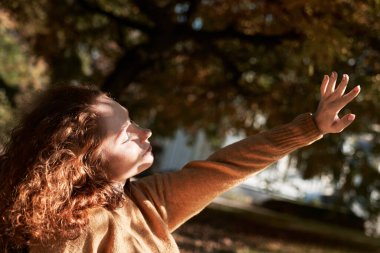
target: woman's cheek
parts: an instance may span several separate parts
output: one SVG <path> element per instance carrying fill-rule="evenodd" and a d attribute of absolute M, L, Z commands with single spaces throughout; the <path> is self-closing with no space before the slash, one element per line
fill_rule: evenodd
<path fill-rule="evenodd" d="M 132 165 L 136 162 L 137 162 L 140 157 L 140 153 L 141 153 L 138 147 L 136 147 L 136 144 L 132 143 L 128 144 L 130 145 L 125 145 L 123 148 L 118 151 L 118 159 L 122 160 L 124 164 L 130 163 L 128 164 Z"/>

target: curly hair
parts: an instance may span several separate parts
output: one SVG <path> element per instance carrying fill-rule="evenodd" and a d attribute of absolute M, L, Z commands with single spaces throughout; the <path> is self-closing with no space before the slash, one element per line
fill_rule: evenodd
<path fill-rule="evenodd" d="M 9 142 L 4 146 L 0 159 L 0 195 L 2 202 L 0 209 L 0 250 L 10 251 L 25 247 L 35 242 L 44 243 L 59 238 L 75 239 L 88 224 L 88 209 L 100 206 L 112 210 L 120 206 L 124 197 L 121 191 L 114 187 L 105 172 L 99 148 L 103 135 L 99 122 L 100 116 L 93 108 L 97 97 L 105 94 L 94 88 L 70 86 L 61 86 L 46 91 L 40 94 L 33 109 L 23 116 L 19 124 L 12 132 Z"/>

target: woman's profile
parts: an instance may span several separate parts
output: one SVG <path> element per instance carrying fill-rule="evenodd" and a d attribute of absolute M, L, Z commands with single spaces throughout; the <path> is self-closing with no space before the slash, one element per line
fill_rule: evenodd
<path fill-rule="evenodd" d="M 180 252 L 171 234 L 174 230 L 209 204 L 215 197 L 294 150 L 310 144 L 319 139 L 325 134 L 340 132 L 353 122 L 355 115 L 348 114 L 340 118 L 338 112 L 360 93 L 359 85 L 345 94 L 349 76 L 344 75 L 340 83 L 335 89 L 338 74 L 334 72 L 329 76 L 325 75 L 321 87 L 321 100 L 315 113 L 303 113 L 289 123 L 245 139 L 217 151 L 204 161 L 191 161 L 179 171 L 148 176 L 134 181 L 129 180 L 152 165 L 154 159 L 149 139 L 152 133 L 131 120 L 132 113 L 104 93 L 94 88 L 73 86 L 63 86 L 46 90 L 35 99 L 33 105 L 13 131 L 0 156 L 0 187 L 1 191 L 0 220 L 0 247 L 3 252 Z"/>

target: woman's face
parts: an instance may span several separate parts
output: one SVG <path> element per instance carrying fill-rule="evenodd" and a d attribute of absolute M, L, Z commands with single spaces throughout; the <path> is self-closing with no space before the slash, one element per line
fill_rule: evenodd
<path fill-rule="evenodd" d="M 118 182 L 125 183 L 127 179 L 136 175 L 150 167 L 154 160 L 152 152 L 151 153 L 152 148 L 148 140 L 151 135 L 151 131 L 148 129 L 143 129 L 131 120 L 127 109 L 123 107 L 118 103 L 104 95 L 99 97 L 96 102 L 95 109 L 101 116 L 100 122 L 102 127 L 105 132 L 105 137 L 100 146 L 100 152 L 107 165 L 107 173 L 111 180 Z"/>

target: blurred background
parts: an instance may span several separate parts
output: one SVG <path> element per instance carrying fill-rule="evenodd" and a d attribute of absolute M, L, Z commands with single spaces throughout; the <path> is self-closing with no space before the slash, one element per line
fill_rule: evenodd
<path fill-rule="evenodd" d="M 0 8 L 0 143 L 4 143 L 32 93 L 47 86 L 67 83 L 96 85 L 119 101 L 129 109 L 134 120 L 152 129 L 156 163 L 148 173 L 176 170 L 190 160 L 205 158 L 214 150 L 242 138 L 290 121 L 300 113 L 315 111 L 319 98 L 319 86 L 324 75 L 336 70 L 340 77 L 344 72 L 350 75 L 349 89 L 361 84 L 362 94 L 341 113 L 353 112 L 359 117 L 343 134 L 326 136 L 323 140 L 291 154 L 274 165 L 218 198 L 201 213 L 174 233 L 182 252 L 380 252 L 380 123 L 379 118 L 380 108 L 380 1 L 318 0 L 259 1 L 247 0 L 193 0 L 181 1 L 159 0 L 1 0 Z"/>

